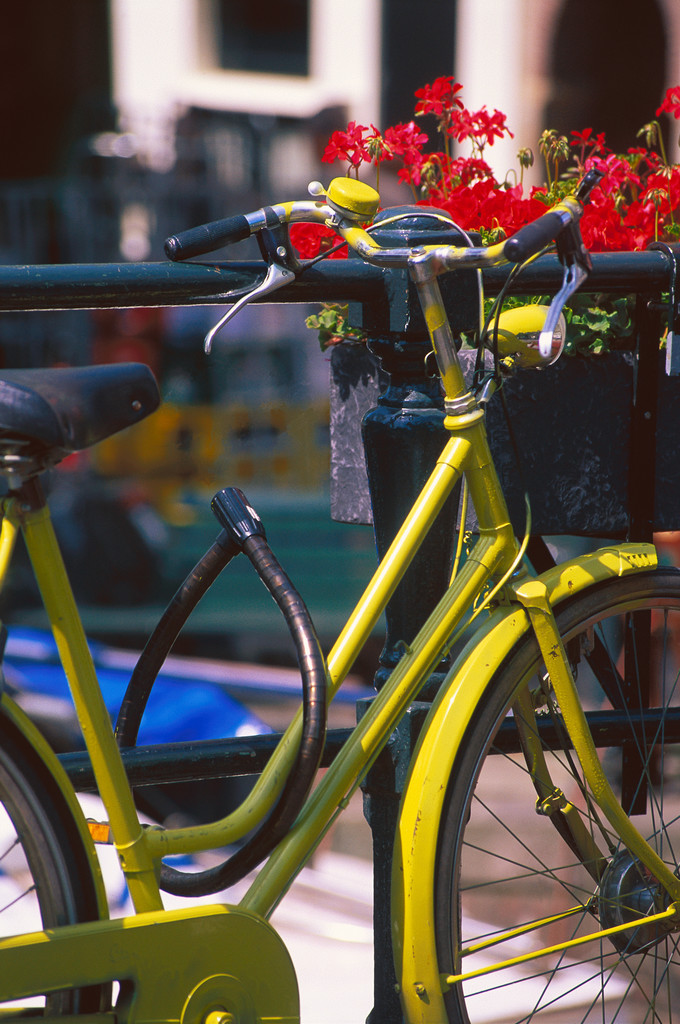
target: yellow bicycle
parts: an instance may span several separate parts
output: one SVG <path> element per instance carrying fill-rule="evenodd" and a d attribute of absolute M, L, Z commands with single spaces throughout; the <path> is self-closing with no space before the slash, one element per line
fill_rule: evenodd
<path fill-rule="evenodd" d="M 24 538 L 66 673 L 108 820 L 86 823 L 65 772 L 43 739 L 6 694 L 0 717 L 0 786 L 4 807 L 2 848 L 8 863 L 21 857 L 26 893 L 0 916 L 11 918 L 0 941 L 0 997 L 8 1019 L 38 1013 L 111 1021 L 225 1024 L 298 1020 L 298 991 L 291 959 L 268 918 L 361 782 L 443 655 L 467 637 L 422 726 L 402 800 L 393 858 L 392 911 L 396 977 L 405 1020 L 412 1022 L 507 1020 L 670 1021 L 679 1002 L 677 939 L 680 923 L 678 755 L 680 572 L 658 567 L 653 545 L 616 544 L 533 575 L 514 533 L 486 439 L 484 405 L 494 379 L 472 389 L 466 385 L 436 278 L 448 271 L 527 261 L 554 238 L 564 265 L 564 284 L 530 339 L 516 338 L 515 360 L 550 361 L 560 352 L 559 319 L 563 303 L 587 276 L 588 260 L 577 226 L 592 180 L 508 241 L 488 247 L 441 245 L 383 249 L 365 226 L 378 211 L 379 195 L 357 181 L 340 178 L 305 201 L 284 203 L 172 237 L 167 250 L 177 260 L 264 231 L 273 239 L 271 262 L 258 294 L 269 293 L 302 271 L 289 249 L 287 224 L 304 221 L 331 225 L 361 258 L 377 265 L 407 267 L 420 299 L 444 393 L 447 442 L 429 479 L 333 647 L 324 657 L 304 605 L 269 549 L 261 519 L 238 490 L 225 489 L 213 501 L 221 532 L 197 574 L 209 582 L 235 555 L 246 554 L 278 603 L 294 638 L 305 693 L 302 706 L 248 797 L 234 812 L 214 822 L 181 828 L 145 828 L 139 820 L 119 749 L 131 744 L 160 660 L 192 604 L 180 591 L 139 658 L 114 736 L 50 521 L 39 475 L 68 453 L 88 446 L 150 413 L 159 401 L 151 373 L 140 365 L 0 373 L 0 469 L 8 481 L 0 540 L 0 580 L 5 580 L 19 531 Z M 449 587 L 323 776 L 316 782 L 324 740 L 326 710 L 446 500 L 463 477 L 478 520 L 479 539 L 453 572 Z M 109 920 L 93 840 L 114 843 L 134 904 L 134 916 Z M 238 905 L 218 902 L 166 911 L 162 891 L 191 896 L 222 892 L 257 866 L 259 870 Z M 225 862 L 192 874 L 167 864 L 167 857 L 233 847 Z M 41 995 L 43 1008 L 22 1008 Z"/>

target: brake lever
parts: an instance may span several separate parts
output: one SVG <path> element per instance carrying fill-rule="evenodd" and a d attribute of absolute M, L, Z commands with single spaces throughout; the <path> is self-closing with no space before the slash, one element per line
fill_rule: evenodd
<path fill-rule="evenodd" d="M 209 355 L 215 335 L 246 305 L 257 298 L 267 295 L 290 283 L 303 268 L 295 253 L 291 244 L 287 224 L 282 224 L 274 209 L 267 207 L 263 210 L 266 226 L 258 232 L 257 240 L 261 253 L 268 265 L 267 273 L 261 283 L 238 300 L 206 335 L 204 341 L 204 351 Z"/>
<path fill-rule="evenodd" d="M 549 308 L 543 328 L 539 336 L 538 345 L 540 355 L 546 358 L 551 354 L 553 342 L 553 335 L 563 308 L 567 301 L 578 289 L 588 276 L 588 270 L 577 261 L 564 267 L 562 285 L 560 289 L 553 298 Z"/>
<path fill-rule="evenodd" d="M 204 348 L 206 355 L 210 353 L 213 341 L 218 332 L 246 305 L 259 297 L 270 294 L 294 280 L 296 276 L 294 272 L 276 263 L 271 263 L 263 281 L 251 291 L 241 297 L 206 334 L 204 341 Z"/>
<path fill-rule="evenodd" d="M 556 241 L 557 252 L 563 265 L 563 275 L 561 287 L 551 302 L 543 329 L 539 335 L 538 346 L 540 355 L 546 358 L 551 354 L 553 343 L 553 334 L 564 306 L 569 299 L 585 281 L 592 267 L 590 255 L 583 241 L 578 223 L 571 223 L 561 232 Z M 594 171 L 586 176 L 579 192 L 579 197 L 584 201 L 602 178 L 601 172 Z"/>

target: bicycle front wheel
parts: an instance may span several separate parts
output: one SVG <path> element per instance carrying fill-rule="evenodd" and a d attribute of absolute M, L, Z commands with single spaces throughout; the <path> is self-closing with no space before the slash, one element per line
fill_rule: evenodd
<path fill-rule="evenodd" d="M 535 640 L 526 635 L 493 678 L 486 701 L 470 724 L 451 775 L 439 832 L 435 889 L 435 923 L 440 972 L 453 979 L 445 998 L 451 1022 L 511 1021 L 592 1022 L 615 1024 L 673 1021 L 680 1005 L 680 935 L 677 924 L 634 924 L 665 906 L 655 881 L 619 842 L 593 800 L 565 732 Z M 641 833 L 676 874 L 680 863 L 680 571 L 660 569 L 594 586 L 560 607 L 557 619 L 604 769 L 613 789 Z M 537 811 L 537 792 L 519 737 L 521 716 L 525 735 L 539 740 L 555 795 Z M 599 853 L 588 855 L 563 826 L 565 812 L 548 813 L 566 802 L 576 808 Z M 627 926 L 617 934 L 576 944 L 572 941 L 618 925 Z M 532 701 L 519 700 L 528 685 Z"/>
<path fill-rule="evenodd" d="M 55 780 L 29 743 L 5 712 L 4 708 L 0 708 L 0 936 L 8 936 L 96 919 L 99 915 L 96 891 L 84 846 L 70 810 Z M 108 997 L 108 985 L 51 993 L 31 1000 L 32 1005 L 44 1008 L 45 1015 L 95 1012 L 103 1008 Z M 2 961 L 0 957 L 0 1003 L 3 997 Z"/>

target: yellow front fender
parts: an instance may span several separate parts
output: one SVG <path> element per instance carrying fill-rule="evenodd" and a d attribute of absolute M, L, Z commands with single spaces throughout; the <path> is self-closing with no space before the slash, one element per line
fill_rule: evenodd
<path fill-rule="evenodd" d="M 502 662 L 530 628 L 528 616 L 522 607 L 514 605 L 497 609 L 467 645 L 448 674 L 427 717 L 412 762 L 402 801 L 395 843 L 392 879 L 392 935 L 396 970 L 405 1017 L 409 1024 L 441 1024 L 447 1019 L 443 1001 L 434 936 L 434 885 L 437 838 L 447 785 L 457 753 L 473 713 Z M 542 575 L 553 606 L 596 583 L 657 567 L 656 551 L 651 544 L 623 544 L 617 547 L 605 548 L 559 565 Z"/>

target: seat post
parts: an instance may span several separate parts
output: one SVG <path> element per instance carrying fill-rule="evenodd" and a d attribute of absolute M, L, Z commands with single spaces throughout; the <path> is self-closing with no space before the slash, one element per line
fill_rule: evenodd
<path fill-rule="evenodd" d="M 39 511 L 47 504 L 40 474 L 33 471 L 29 477 L 22 477 L 15 483 L 15 478 L 18 474 L 18 470 L 3 465 L 2 457 L 0 457 L 0 471 L 7 477 L 10 489 L 9 496 L 15 500 L 19 512 Z"/>

